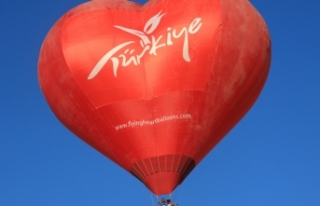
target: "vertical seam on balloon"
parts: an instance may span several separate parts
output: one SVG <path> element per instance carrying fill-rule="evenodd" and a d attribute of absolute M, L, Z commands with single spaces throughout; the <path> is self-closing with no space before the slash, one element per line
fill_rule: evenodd
<path fill-rule="evenodd" d="M 184 162 L 182 164 L 180 171 L 177 172 L 180 174 L 182 174 L 182 171 L 185 167 L 186 163 L 188 159 L 188 157 L 184 156 L 186 157 Z"/>
<path fill-rule="evenodd" d="M 137 163 L 132 166 L 134 169 L 135 173 L 141 180 L 142 182 L 144 180 L 145 176 L 146 175 L 142 174 L 141 175 L 141 171 L 143 173 L 143 170 L 142 171 L 138 163 Z M 140 170 L 136 169 L 136 167 L 137 165 Z"/>
<path fill-rule="evenodd" d="M 142 159 L 143 166 L 144 166 L 147 173 L 148 173 L 148 169 L 144 161 L 144 159 Z M 148 175 L 149 174 L 146 174 L 146 178 Z"/>
<path fill-rule="evenodd" d="M 147 175 L 145 173 L 143 169 L 139 164 L 137 161 L 137 165 L 140 169 L 143 175 L 141 176 L 143 177 L 142 180 L 144 180 L 144 179 Z"/>
<path fill-rule="evenodd" d="M 153 164 L 150 157 L 148 157 L 148 159 L 150 163 L 152 171 L 151 170 L 150 174 L 154 174 L 155 172 L 153 165 Z"/>
<path fill-rule="evenodd" d="M 178 170 L 181 159 L 182 155 L 180 153 L 179 155 L 179 159 L 175 170 L 178 174 Z"/>
<path fill-rule="evenodd" d="M 167 172 L 167 155 L 165 153 L 164 157 L 165 161 L 164 162 L 164 171 Z"/>
<path fill-rule="evenodd" d="M 181 168 L 180 173 L 182 176 L 184 176 L 184 175 L 189 167 L 189 166 L 191 162 L 190 163 L 190 158 L 188 157 L 187 156 L 183 167 Z M 182 180 L 183 182 L 183 177 L 182 178 L 181 182 Z"/>
<path fill-rule="evenodd" d="M 157 156 L 156 159 L 157 160 L 158 168 L 157 172 L 161 172 L 161 167 L 160 169 L 161 166 L 160 165 L 159 156 Z"/>
<path fill-rule="evenodd" d="M 171 170 L 173 173 L 174 169 L 173 168 L 174 166 L 175 154 L 172 155 L 172 161 Z"/>

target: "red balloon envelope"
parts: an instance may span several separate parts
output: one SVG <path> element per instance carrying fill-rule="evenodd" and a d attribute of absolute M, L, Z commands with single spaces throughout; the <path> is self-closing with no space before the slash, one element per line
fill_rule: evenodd
<path fill-rule="evenodd" d="M 42 90 L 51 108 L 60 121 L 77 136 L 139 179 L 156 195 L 169 194 L 176 188 L 205 156 L 241 119 L 254 103 L 262 89 L 268 74 L 270 63 L 270 41 L 268 31 L 262 18 L 247 0 L 151 0 L 144 5 L 122 0 L 96 0 L 81 5 L 68 12 L 55 24 L 45 39 L 40 54 L 38 75 Z"/>

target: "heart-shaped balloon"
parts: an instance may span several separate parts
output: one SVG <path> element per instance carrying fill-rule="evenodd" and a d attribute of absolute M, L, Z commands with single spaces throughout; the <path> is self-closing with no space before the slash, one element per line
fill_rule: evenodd
<path fill-rule="evenodd" d="M 171 193 L 216 144 L 236 125 L 252 106 L 260 93 L 268 75 L 270 63 L 270 39 L 265 23 L 259 14 L 247 0 L 151 0 L 144 5 L 122 0 L 96 0 L 81 5 L 66 13 L 51 29 L 44 42 L 40 54 L 38 75 L 42 90 L 52 110 L 62 123 L 80 138 L 139 179 L 156 195 Z"/>

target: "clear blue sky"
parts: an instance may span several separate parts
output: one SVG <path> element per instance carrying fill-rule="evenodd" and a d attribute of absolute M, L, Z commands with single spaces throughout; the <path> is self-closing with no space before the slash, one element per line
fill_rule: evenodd
<path fill-rule="evenodd" d="M 271 34 L 273 46 L 273 55 L 270 75 L 259 99 L 247 115 L 189 176 L 173 195 L 174 199 L 181 206 L 201 205 L 238 206 L 268 206 L 273 205 L 284 206 L 320 205 L 320 70 L 320 2 L 315 0 L 304 1 L 252 0 L 251 2 L 265 18 Z M 1 71 L 0 84 L 0 206 L 59 206 L 68 205 L 72 206 L 141 205 L 152 205 L 150 192 L 137 180 L 81 141 L 60 124 L 48 107 L 40 90 L 37 79 L 37 62 L 41 44 L 52 25 L 68 10 L 84 2 L 84 0 L 47 1 L 41 0 L 0 1 L 0 67 Z"/>

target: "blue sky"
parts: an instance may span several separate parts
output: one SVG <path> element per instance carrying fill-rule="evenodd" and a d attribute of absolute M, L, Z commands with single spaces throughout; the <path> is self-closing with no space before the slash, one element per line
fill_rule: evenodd
<path fill-rule="evenodd" d="M 174 200 L 182 206 L 199 204 L 228 206 L 241 205 L 255 206 L 286 205 L 294 206 L 309 205 L 320 205 L 320 84 L 318 80 L 320 76 L 320 22 L 320 2 L 315 0 L 305 1 L 274 1 L 252 0 L 251 3 L 260 11 L 267 23 L 272 37 L 272 65 L 268 79 L 259 99 L 247 115 L 199 165 L 173 194 Z M 40 47 L 51 26 L 68 10 L 84 2 L 80 0 L 56 1 L 30 0 L 21 1 L 0 1 L 0 63 L 1 67 L 0 88 L 0 205 L 8 206 L 27 205 L 42 206 L 75 205 L 79 206 L 94 205 L 152 205 L 151 194 L 141 183 L 119 167 L 81 141 L 60 124 L 48 107 L 40 90 L 37 78 L 37 64 Z"/>

